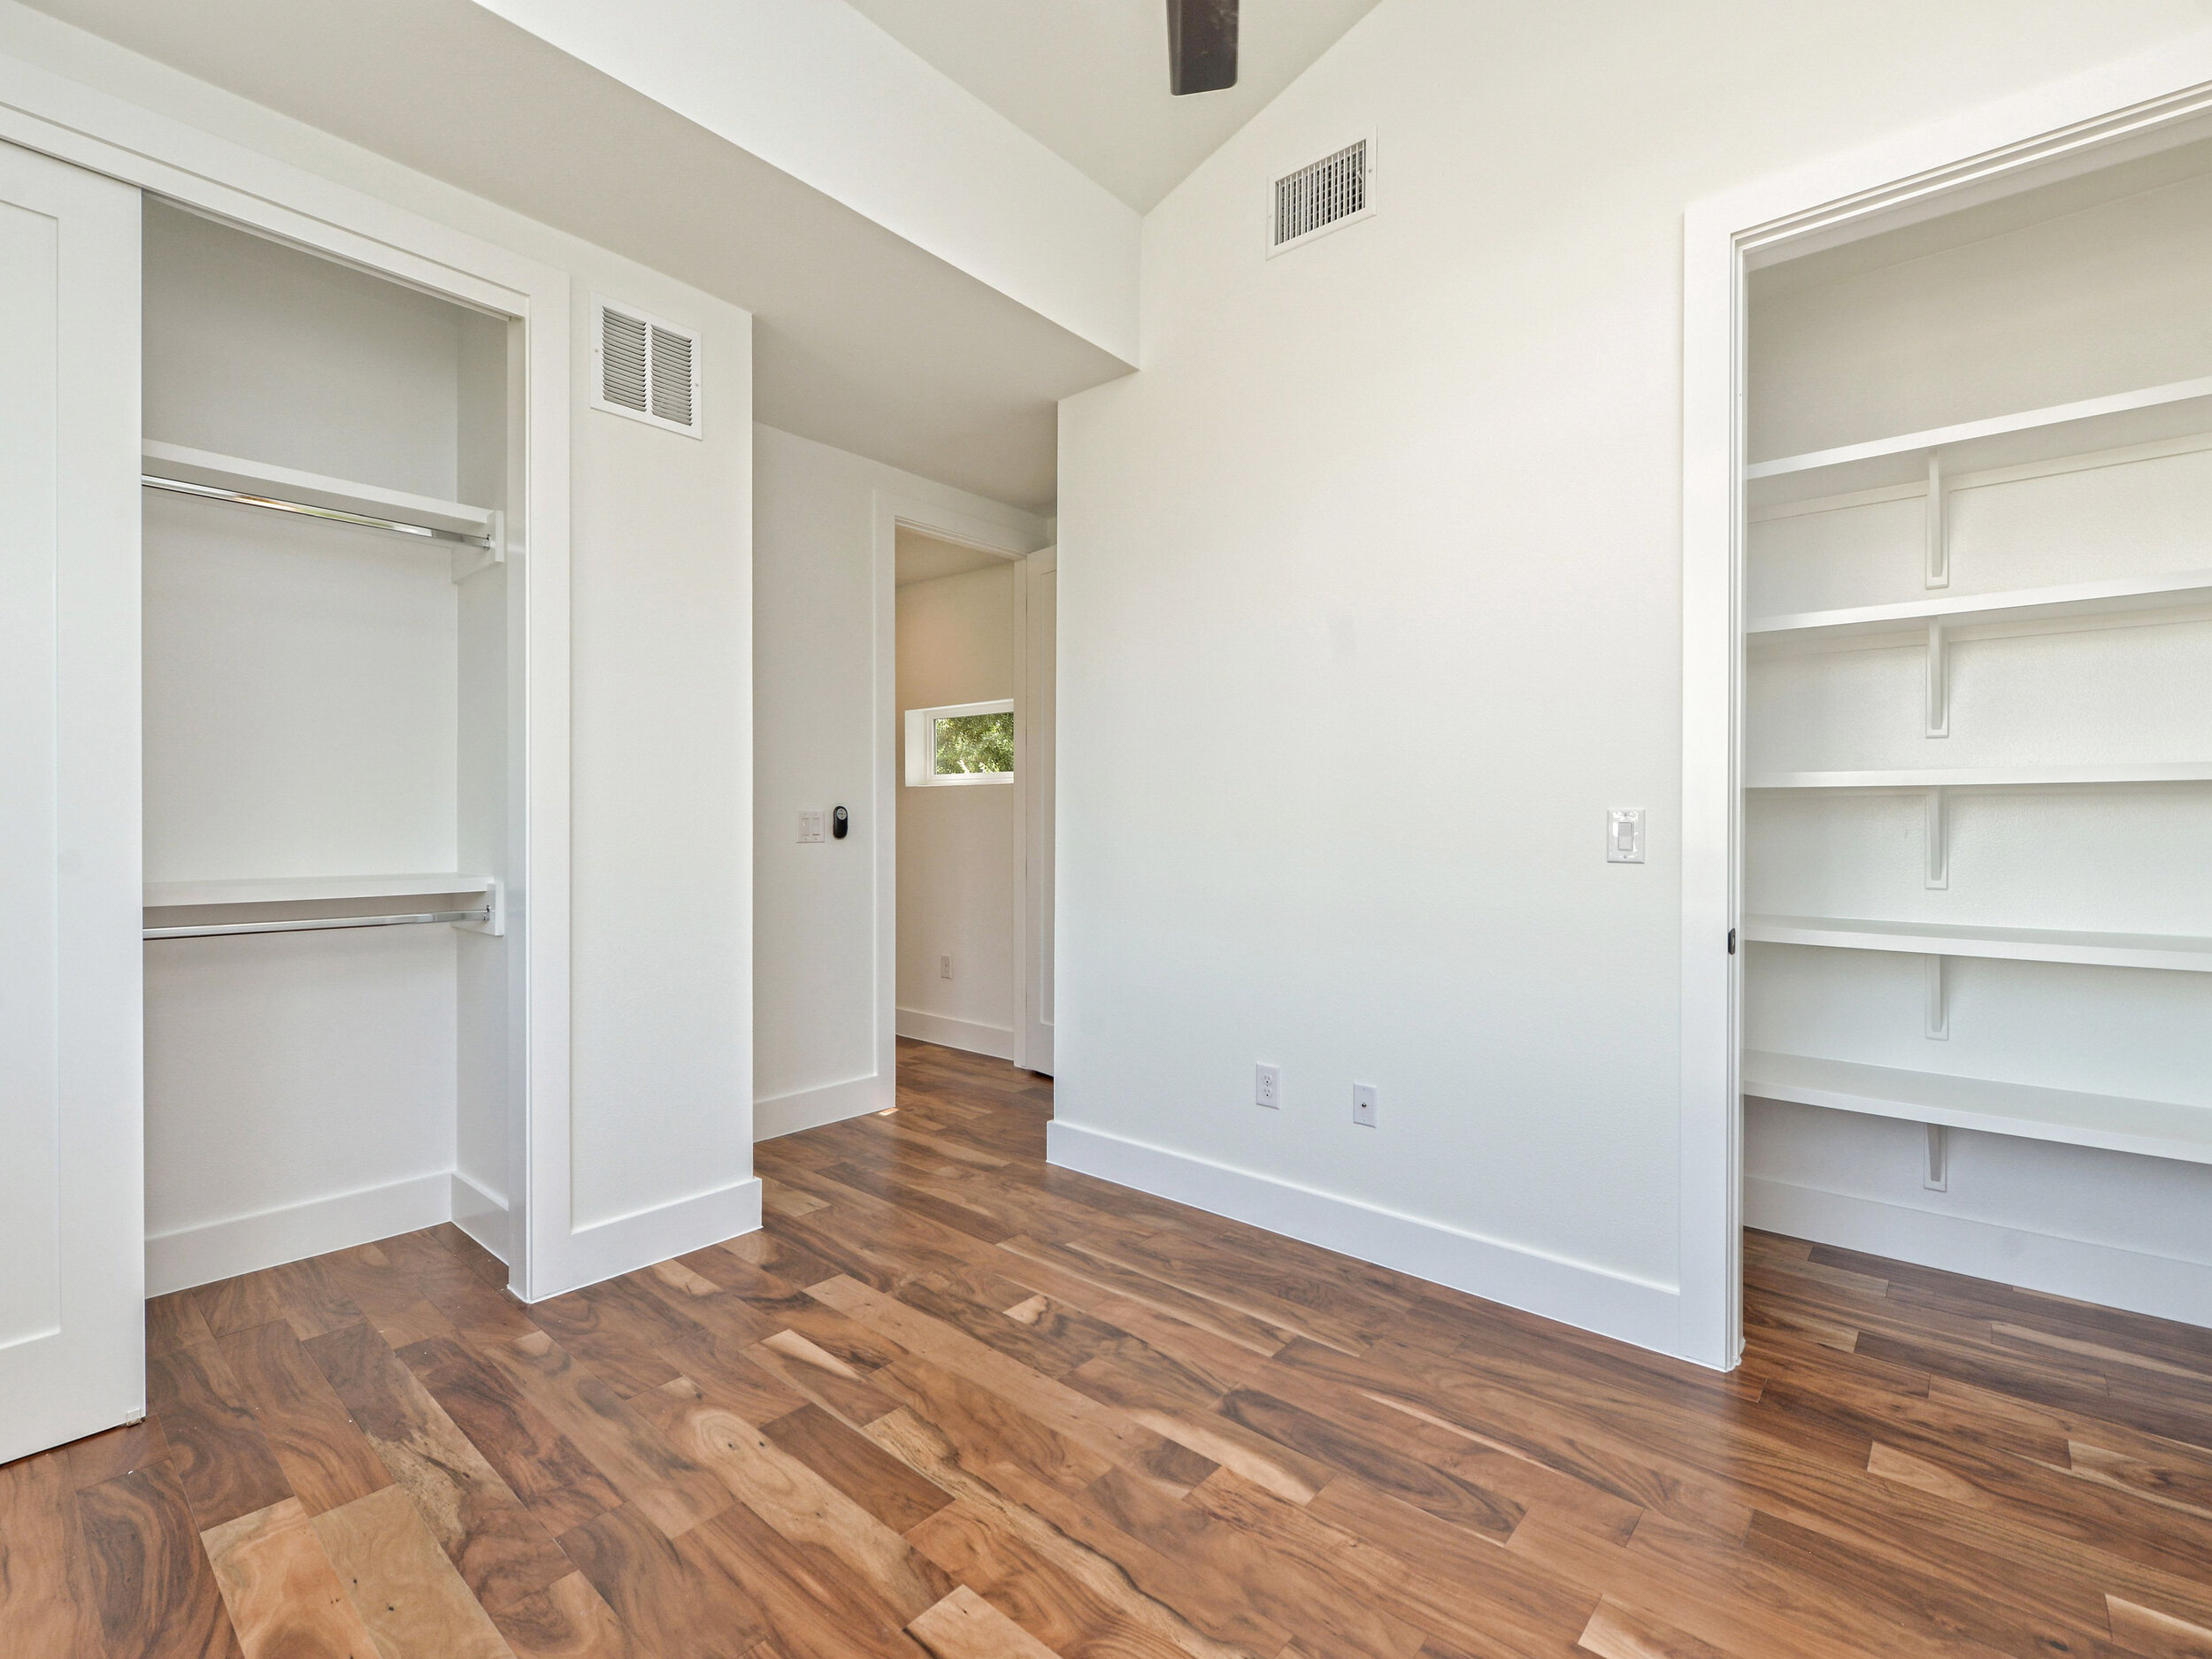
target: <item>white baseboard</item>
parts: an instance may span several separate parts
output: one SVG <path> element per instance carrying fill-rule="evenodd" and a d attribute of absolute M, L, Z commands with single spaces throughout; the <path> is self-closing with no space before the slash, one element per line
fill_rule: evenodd
<path fill-rule="evenodd" d="M 759 1229 L 762 1213 L 762 1187 L 756 1177 L 724 1187 L 665 1204 L 576 1228 L 571 1236 L 565 1281 L 542 1289 L 538 1299 L 560 1294 Z"/>
<path fill-rule="evenodd" d="M 510 1262 L 507 1202 L 502 1198 L 456 1171 L 450 1177 L 450 1217 L 455 1225 L 503 1263 Z"/>
<path fill-rule="evenodd" d="M 1679 1294 L 1674 1288 L 1546 1255 L 1420 1218 L 1056 1119 L 1048 1125 L 1048 1162 L 1243 1222 L 1662 1353 L 1679 1351 Z"/>
<path fill-rule="evenodd" d="M 151 1236 L 146 1241 L 147 1295 L 159 1295 L 434 1225 L 451 1218 L 452 1177 L 441 1171 Z"/>
<path fill-rule="evenodd" d="M 1014 1033 L 1011 1028 L 900 1008 L 895 1011 L 895 1031 L 901 1036 L 1002 1059 L 1012 1058 Z"/>
<path fill-rule="evenodd" d="M 1836 1193 L 1749 1175 L 1745 1181 L 1744 1210 L 1747 1225 L 1767 1231 L 2050 1294 L 2200 1325 L 2212 1325 L 2212 1265 Z"/>
<path fill-rule="evenodd" d="M 895 1104 L 895 1083 L 880 1076 L 874 1074 L 754 1102 L 754 1140 L 758 1142 L 886 1109 Z"/>

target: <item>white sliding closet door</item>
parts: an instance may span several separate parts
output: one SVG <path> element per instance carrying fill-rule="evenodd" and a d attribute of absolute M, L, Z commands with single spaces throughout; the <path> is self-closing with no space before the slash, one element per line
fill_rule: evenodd
<path fill-rule="evenodd" d="M 0 149 L 0 1463 L 131 1420 L 144 1411 L 139 609 L 140 196 L 135 189 L 2 142 Z"/>

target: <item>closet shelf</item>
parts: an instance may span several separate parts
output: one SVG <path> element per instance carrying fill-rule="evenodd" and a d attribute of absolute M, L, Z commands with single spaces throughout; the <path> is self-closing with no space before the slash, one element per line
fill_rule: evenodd
<path fill-rule="evenodd" d="M 1871 790 L 1947 788 L 1995 789 L 2049 787 L 2185 783 L 2212 781 L 2212 761 L 2150 762 L 2113 765 L 2052 765 L 1855 771 L 1779 772 L 1748 774 L 1743 787 L 1754 790 L 1817 789 Z"/>
<path fill-rule="evenodd" d="M 146 883 L 142 903 L 147 910 L 196 908 L 248 904 L 298 903 L 348 900 L 377 900 L 412 896 L 492 893 L 498 883 L 489 875 L 451 872 L 407 874 L 270 878 Z"/>
<path fill-rule="evenodd" d="M 1751 636 L 1834 636 L 1913 633 L 1932 621 L 1952 626 L 2150 611 L 2212 602 L 2212 570 L 2197 570 L 2148 576 L 2123 578 L 1972 595 L 1943 595 L 1896 603 L 1765 616 L 1749 620 L 1745 630 Z"/>
<path fill-rule="evenodd" d="M 2067 455 L 2147 442 L 2212 427 L 2212 378 L 2201 378 L 1754 463 L 1744 468 L 1756 505 L 1906 483 L 1925 477 L 1928 455 L 1939 451 L 1947 470 L 1978 469 L 2034 462 Z"/>
<path fill-rule="evenodd" d="M 1743 938 L 1754 942 L 2126 968 L 2212 972 L 2212 938 L 1938 924 L 1836 918 L 1752 915 L 1742 918 Z"/>
<path fill-rule="evenodd" d="M 2110 1149 L 2198 1163 L 2212 1163 L 2212 1109 L 1775 1053 L 1752 1052 L 1744 1056 L 1740 1087 L 1746 1095 L 1964 1129 Z"/>
<path fill-rule="evenodd" d="M 231 456 L 148 440 L 142 445 L 142 475 L 144 484 L 239 501 L 248 504 L 331 518 L 418 535 L 463 540 L 494 548 L 497 542 L 500 515 L 495 511 Z"/>

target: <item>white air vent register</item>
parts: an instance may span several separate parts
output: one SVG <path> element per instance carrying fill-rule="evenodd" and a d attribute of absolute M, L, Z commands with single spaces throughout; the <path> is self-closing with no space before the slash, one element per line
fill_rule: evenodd
<path fill-rule="evenodd" d="M 630 306 L 595 296 L 595 330 L 594 407 L 696 438 L 702 436 L 697 334 Z"/>
<path fill-rule="evenodd" d="M 1276 179 L 1272 187 L 1270 244 L 1271 257 L 1371 213 L 1373 206 L 1374 143 L 1371 134 L 1343 146 L 1325 157 Z"/>

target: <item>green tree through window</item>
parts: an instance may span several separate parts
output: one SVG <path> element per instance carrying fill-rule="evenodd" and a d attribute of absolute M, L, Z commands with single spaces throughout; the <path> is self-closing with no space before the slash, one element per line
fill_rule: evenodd
<path fill-rule="evenodd" d="M 941 717 L 935 721 L 935 774 L 1011 772 L 1014 769 L 1014 718 L 1010 710 L 998 713 Z"/>

